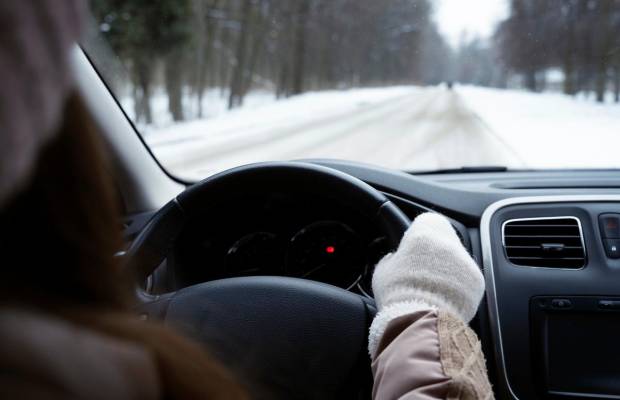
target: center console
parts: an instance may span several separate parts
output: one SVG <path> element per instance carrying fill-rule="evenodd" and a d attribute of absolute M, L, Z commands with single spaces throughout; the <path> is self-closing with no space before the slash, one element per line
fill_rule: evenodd
<path fill-rule="evenodd" d="M 620 399 L 620 196 L 586 196 L 515 197 L 495 203 L 485 211 L 481 223 L 481 238 L 490 320 L 497 365 L 500 373 L 496 390 L 499 398 L 526 399 Z"/>

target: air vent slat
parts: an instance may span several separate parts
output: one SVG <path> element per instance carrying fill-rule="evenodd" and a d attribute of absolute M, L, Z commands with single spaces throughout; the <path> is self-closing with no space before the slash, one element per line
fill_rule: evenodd
<path fill-rule="evenodd" d="M 545 238 L 580 238 L 580 236 L 578 235 L 505 235 L 506 238 L 510 238 L 513 237 L 517 238 L 522 237 Z"/>
<path fill-rule="evenodd" d="M 529 256 L 527 257 L 510 257 L 511 259 L 516 260 L 584 260 L 584 257 L 533 257 Z"/>
<path fill-rule="evenodd" d="M 519 224 L 521 225 L 517 225 L 511 226 L 512 229 L 517 228 L 533 228 L 531 227 L 540 228 L 572 228 L 574 227 L 570 225 L 556 224 L 539 224 L 541 225 L 533 224 Z"/>
<path fill-rule="evenodd" d="M 533 248 L 538 249 L 541 247 L 539 246 L 505 246 L 506 249 L 519 248 Z M 582 247 L 580 246 L 566 246 L 563 248 L 568 249 L 582 249 Z"/>
<path fill-rule="evenodd" d="M 504 223 L 502 232 L 505 254 L 509 261 L 516 265 L 537 267 L 560 268 L 568 268 L 575 269 L 583 267 L 586 262 L 586 257 L 580 223 L 578 219 L 574 217 L 534 218 L 518 220 L 511 220 Z"/>
<path fill-rule="evenodd" d="M 547 218 L 520 219 L 510 221 L 512 226 L 543 226 L 547 225 L 570 226 L 575 226 L 576 217 L 559 217 L 561 218 L 553 217 Z"/>

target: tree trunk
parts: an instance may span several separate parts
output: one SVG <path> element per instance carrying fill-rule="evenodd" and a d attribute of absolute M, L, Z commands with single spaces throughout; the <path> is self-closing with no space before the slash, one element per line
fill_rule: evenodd
<path fill-rule="evenodd" d="M 508 86 L 508 71 L 504 68 L 500 67 L 500 71 L 497 79 L 496 86 L 497 87 L 501 89 L 506 89 Z"/>
<path fill-rule="evenodd" d="M 596 74 L 596 84 L 595 88 L 596 92 L 596 101 L 602 103 L 605 101 L 605 97 L 607 86 L 609 63 L 609 53 L 612 48 L 612 44 L 614 40 L 614 34 L 611 28 L 611 22 L 612 18 L 611 13 L 612 1 L 602 1 L 599 5 L 599 23 L 600 37 L 599 42 L 600 49 L 597 54 L 598 62 Z"/>
<path fill-rule="evenodd" d="M 241 25 L 241 29 L 237 43 L 236 56 L 236 62 L 233 71 L 230 86 L 230 90 L 228 104 L 228 108 L 230 109 L 241 106 L 243 102 L 243 81 L 246 65 L 246 58 L 249 24 L 251 8 L 251 0 L 244 0 L 243 4 Z"/>
<path fill-rule="evenodd" d="M 571 55 L 567 55 L 565 58 L 563 68 L 564 77 L 563 86 L 563 93 L 569 95 L 574 95 L 576 92 L 575 88 L 574 75 L 574 68 L 573 61 Z"/>
<path fill-rule="evenodd" d="M 542 92 L 546 90 L 547 82 L 547 80 L 546 75 L 544 71 L 541 72 L 536 74 L 537 78 L 536 79 L 536 91 Z"/>
<path fill-rule="evenodd" d="M 613 70 L 614 77 L 613 78 L 614 101 L 619 104 L 620 100 L 620 66 L 616 66 Z"/>
<path fill-rule="evenodd" d="M 222 26 L 218 28 L 218 37 L 217 64 L 217 85 L 220 89 L 220 95 L 223 97 L 229 87 L 229 79 L 228 75 L 230 66 L 229 57 L 229 49 L 230 33 L 228 27 Z"/>
<path fill-rule="evenodd" d="M 262 50 L 261 45 L 263 42 L 268 29 L 266 26 L 261 26 L 261 22 L 256 16 L 248 21 L 250 25 L 250 31 L 253 38 L 249 51 L 250 52 L 247 63 L 247 66 L 243 75 L 243 79 L 241 91 L 241 96 L 243 99 L 252 86 L 256 68 Z"/>
<path fill-rule="evenodd" d="M 299 0 L 299 6 L 297 10 L 295 28 L 294 53 L 293 57 L 292 90 L 292 95 L 303 93 L 304 69 L 304 62 L 306 47 L 306 22 L 309 10 L 309 2 L 306 0 Z"/>
<path fill-rule="evenodd" d="M 194 23 L 194 38 L 196 49 L 194 62 L 195 74 L 192 87 L 192 91 L 196 96 L 196 114 L 197 118 L 202 118 L 203 114 L 202 110 L 203 94 L 205 89 L 206 73 L 206 46 L 205 42 L 207 41 L 206 27 L 207 11 L 208 4 L 203 1 L 193 1 Z"/>
<path fill-rule="evenodd" d="M 286 62 L 283 62 L 278 75 L 278 82 L 276 92 L 276 98 L 280 99 L 280 98 L 288 96 L 288 67 Z"/>
<path fill-rule="evenodd" d="M 182 88 L 183 84 L 183 77 L 179 70 L 179 54 L 173 54 L 167 58 L 165 65 L 165 84 L 168 97 L 168 109 L 174 121 L 180 121 L 184 120 L 183 103 L 182 104 L 183 92 Z"/>
<path fill-rule="evenodd" d="M 132 85 L 132 94 L 133 102 L 134 114 L 134 118 L 135 122 L 139 122 L 142 117 L 142 112 L 140 98 L 140 91 L 136 82 L 135 81 Z"/>
<path fill-rule="evenodd" d="M 140 102 L 140 106 L 141 114 L 144 119 L 146 124 L 153 124 L 152 112 L 150 103 L 151 93 L 150 82 L 145 80 L 140 82 L 141 95 Z"/>
<path fill-rule="evenodd" d="M 243 84 L 241 94 L 242 98 L 247 94 L 251 87 L 253 82 L 254 73 L 256 66 L 260 53 L 260 49 L 259 47 L 262 40 L 262 35 L 258 34 L 252 46 L 252 50 L 247 65 L 246 72 L 244 75 Z"/>
<path fill-rule="evenodd" d="M 605 95 L 607 82 L 607 75 L 606 64 L 604 60 L 600 60 L 596 75 L 596 83 L 595 87 L 596 97 L 596 102 L 603 103 L 605 99 Z"/>
<path fill-rule="evenodd" d="M 150 102 L 151 92 L 151 65 L 147 60 L 137 59 L 134 62 L 134 66 L 135 86 L 137 90 L 134 90 L 134 98 L 136 114 L 136 121 L 138 122 L 144 120 L 146 124 L 153 124 Z"/>
<path fill-rule="evenodd" d="M 214 52 L 214 47 L 213 45 L 216 22 L 208 20 L 208 14 L 211 9 L 218 9 L 221 0 L 216 0 L 211 3 L 206 3 L 201 0 L 195 1 L 195 9 L 197 21 L 197 29 L 195 34 L 196 38 L 196 64 L 197 71 L 194 91 L 196 94 L 197 118 L 203 118 L 203 102 L 204 92 L 208 85 L 207 73 L 209 72 L 209 63 Z"/>
<path fill-rule="evenodd" d="M 528 90 L 535 92 L 537 89 L 537 83 L 536 70 L 533 69 L 525 73 L 525 85 Z"/>

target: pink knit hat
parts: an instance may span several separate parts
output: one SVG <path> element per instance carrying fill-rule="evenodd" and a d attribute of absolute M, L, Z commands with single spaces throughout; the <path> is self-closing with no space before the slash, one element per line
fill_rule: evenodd
<path fill-rule="evenodd" d="M 80 34 L 86 0 L 0 0 L 0 206 L 4 205 L 9 198 L 26 185 L 41 149 L 52 137 L 59 125 L 64 104 L 72 85 L 72 75 L 69 63 L 69 52 Z"/>

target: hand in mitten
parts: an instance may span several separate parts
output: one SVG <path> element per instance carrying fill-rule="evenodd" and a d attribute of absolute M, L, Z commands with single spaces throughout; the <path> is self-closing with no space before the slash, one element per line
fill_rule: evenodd
<path fill-rule="evenodd" d="M 463 246 L 450 223 L 446 218 L 434 213 L 426 213 L 417 217 L 405 234 L 397 250 L 384 257 L 376 266 L 372 281 L 372 287 L 378 309 L 378 313 L 371 326 L 369 338 L 369 352 L 373 355 L 389 322 L 395 318 L 418 311 L 443 309 L 468 322 L 474 317 L 484 292 L 484 279 L 479 268 Z"/>

